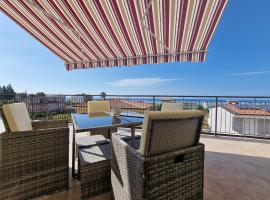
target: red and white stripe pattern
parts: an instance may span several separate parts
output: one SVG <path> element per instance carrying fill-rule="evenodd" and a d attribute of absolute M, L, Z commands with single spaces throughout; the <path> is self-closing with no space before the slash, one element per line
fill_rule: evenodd
<path fill-rule="evenodd" d="M 63 60 L 65 63 L 67 70 L 98 67 L 127 66 L 167 62 L 179 62 L 186 61 L 197 62 L 206 60 L 207 48 L 228 0 L 90 0 L 0 0 L 0 10 L 11 18 Z"/>

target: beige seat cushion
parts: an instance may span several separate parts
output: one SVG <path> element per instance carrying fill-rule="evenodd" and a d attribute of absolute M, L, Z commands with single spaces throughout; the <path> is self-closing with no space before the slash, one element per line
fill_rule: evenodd
<path fill-rule="evenodd" d="M 88 112 L 89 114 L 94 113 L 106 112 L 110 112 L 110 101 L 88 101 Z"/>
<path fill-rule="evenodd" d="M 163 102 L 162 104 L 161 111 L 171 111 L 169 112 L 173 111 L 171 112 L 176 111 L 183 110 L 183 103 L 169 102 Z"/>
<path fill-rule="evenodd" d="M 11 132 L 16 132 L 33 130 L 33 129 L 30 117 L 29 116 L 25 103 L 15 103 L 13 104 L 8 104 L 1 106 L 3 107 L 3 111 L 8 124 Z"/>
<path fill-rule="evenodd" d="M 166 112 L 155 111 L 149 112 L 145 112 L 145 114 L 141 139 L 139 151 L 140 154 L 147 157 L 185 148 L 193 146 L 196 141 L 198 134 L 201 130 L 201 126 L 203 119 L 204 114 L 200 111 L 192 111 L 184 110 L 186 111 Z"/>

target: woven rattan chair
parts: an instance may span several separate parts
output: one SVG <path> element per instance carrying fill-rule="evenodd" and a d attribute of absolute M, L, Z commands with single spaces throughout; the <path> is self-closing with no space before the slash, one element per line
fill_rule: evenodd
<path fill-rule="evenodd" d="M 171 112 L 183 110 L 183 103 L 171 102 L 163 102 L 161 107 L 161 111 L 165 111 L 169 112 L 167 111 Z"/>
<path fill-rule="evenodd" d="M 166 199 L 179 200 L 203 200 L 203 184 L 204 162 L 204 145 L 198 143 L 200 135 L 203 118 L 203 114 L 198 111 L 180 111 L 178 112 L 149 112 L 145 114 L 145 118 L 140 146 L 138 151 L 116 136 L 112 136 L 112 168 L 111 173 L 112 189 L 115 200 L 162 200 Z"/>
<path fill-rule="evenodd" d="M 69 141 L 69 130 L 67 121 L 47 121 L 31 122 L 31 126 L 32 130 L 16 131 L 11 130 L 15 128 L 10 126 L 10 122 L 5 115 L 1 107 L 0 113 L 6 129 L 4 133 L 0 134 L 0 200 L 9 199 L 29 199 L 61 190 L 69 188 L 69 169 L 68 165 Z M 25 105 L 21 108 L 26 109 Z M 21 113 L 27 113 L 27 111 Z"/>
<path fill-rule="evenodd" d="M 104 112 L 110 112 L 111 110 L 110 101 L 88 101 L 88 114 L 97 115 Z M 117 132 L 117 128 L 109 128 L 111 129 L 104 128 L 101 128 L 93 130 L 90 133 L 90 135 L 102 135 L 106 138 L 110 138 L 110 134 L 114 132 Z"/>
<path fill-rule="evenodd" d="M 110 107 L 110 101 L 88 101 L 88 113 L 90 114 L 97 113 L 106 112 L 110 112 L 111 108 Z"/>

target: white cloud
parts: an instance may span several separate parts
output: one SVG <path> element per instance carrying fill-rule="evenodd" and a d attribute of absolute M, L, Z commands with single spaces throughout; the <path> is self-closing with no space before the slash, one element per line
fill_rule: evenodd
<path fill-rule="evenodd" d="M 230 76 L 247 76 L 256 75 L 265 74 L 269 74 L 270 72 L 270 70 L 266 71 L 261 71 L 247 72 L 240 73 L 230 74 Z"/>
<path fill-rule="evenodd" d="M 113 82 L 109 82 L 108 84 L 114 87 L 140 87 L 153 86 L 166 85 L 173 81 L 180 80 L 185 80 L 183 79 L 172 79 L 154 78 L 134 78 L 132 79 L 121 79 Z"/>

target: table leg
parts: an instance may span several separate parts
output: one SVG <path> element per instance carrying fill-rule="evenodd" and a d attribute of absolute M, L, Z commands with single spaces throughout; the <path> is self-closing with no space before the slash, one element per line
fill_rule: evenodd
<path fill-rule="evenodd" d="M 135 126 L 132 126 L 131 129 L 131 135 L 132 143 L 132 147 L 134 147 L 135 133 L 136 129 Z"/>
<path fill-rule="evenodd" d="M 111 141 L 112 133 L 110 128 L 106 131 L 108 131 L 107 135 L 108 133 L 108 139 L 110 139 Z M 106 137 L 106 139 L 107 139 L 107 138 Z"/>
<path fill-rule="evenodd" d="M 73 128 L 72 141 L 72 175 L 74 179 L 76 175 L 75 172 L 75 136 L 76 132 L 75 134 L 75 128 L 73 124 Z"/>

